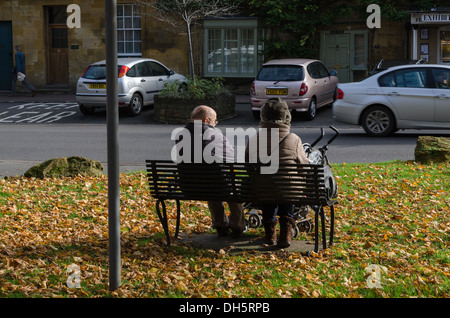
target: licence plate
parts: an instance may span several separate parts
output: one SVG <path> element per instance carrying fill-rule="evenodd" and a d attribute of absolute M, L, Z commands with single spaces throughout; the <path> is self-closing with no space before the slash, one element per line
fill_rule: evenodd
<path fill-rule="evenodd" d="M 275 89 L 271 88 L 269 89 L 270 88 L 266 89 L 266 95 L 287 95 L 288 91 L 287 89 Z"/>
<path fill-rule="evenodd" d="M 106 89 L 106 84 L 89 84 L 89 89 Z"/>

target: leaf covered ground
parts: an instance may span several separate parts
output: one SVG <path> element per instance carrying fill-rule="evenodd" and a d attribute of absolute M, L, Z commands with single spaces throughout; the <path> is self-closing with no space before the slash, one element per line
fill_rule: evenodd
<path fill-rule="evenodd" d="M 442 298 L 450 296 L 450 257 L 449 253 L 450 203 L 450 164 L 421 165 L 411 162 L 390 162 L 379 164 L 342 164 L 332 166 L 339 185 L 339 203 L 336 207 L 336 225 L 335 244 L 328 250 L 307 256 L 282 250 L 270 253 L 245 252 L 231 255 L 225 250 L 204 250 L 180 243 L 165 247 L 163 231 L 155 213 L 155 202 L 150 195 L 145 175 L 141 173 L 121 174 L 121 232 L 122 286 L 112 293 L 108 289 L 108 236 L 107 177 L 86 177 L 51 179 L 15 177 L 0 180 L 0 297 L 307 297 L 386 297 L 415 297 Z M 210 231 L 210 219 L 205 202 L 182 202 L 181 231 L 186 234 Z M 80 286 L 69 288 L 67 283 L 72 273 L 69 268 L 73 263 L 80 268 Z M 312 235 L 303 233 L 297 239 L 312 240 Z M 169 205 L 169 212 L 173 217 L 174 205 Z"/>

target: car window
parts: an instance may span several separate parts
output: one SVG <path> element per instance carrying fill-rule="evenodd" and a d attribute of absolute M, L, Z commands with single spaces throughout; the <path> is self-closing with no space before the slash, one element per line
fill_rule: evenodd
<path fill-rule="evenodd" d="M 394 72 L 391 72 L 382 76 L 378 79 L 379 85 L 382 87 L 394 87 L 396 86 L 395 75 L 394 77 Z"/>
<path fill-rule="evenodd" d="M 318 63 L 312 63 L 307 66 L 307 70 L 310 76 L 315 79 L 321 78 L 320 73 L 318 67 Z"/>
<path fill-rule="evenodd" d="M 426 69 L 413 68 L 415 69 L 405 69 L 394 71 L 383 76 L 379 80 L 379 85 L 386 87 L 397 87 L 420 88 L 426 88 L 427 84 Z"/>
<path fill-rule="evenodd" d="M 105 79 L 106 77 L 106 66 L 104 65 L 91 65 L 86 71 L 83 75 L 82 77 L 88 79 Z"/>
<path fill-rule="evenodd" d="M 132 66 L 134 67 L 130 68 L 126 74 L 129 77 L 137 77 L 138 75 L 136 70 L 136 66 Z"/>
<path fill-rule="evenodd" d="M 397 87 L 423 88 L 427 87 L 426 82 L 426 71 L 423 69 L 414 69 L 410 70 L 409 69 L 405 70 L 400 70 L 395 72 L 396 81 Z"/>
<path fill-rule="evenodd" d="M 329 77 L 330 76 L 328 71 L 325 66 L 321 63 L 317 63 L 318 68 L 319 70 L 320 76 L 321 78 L 325 77 Z"/>
<path fill-rule="evenodd" d="M 152 61 L 148 62 L 148 63 L 151 69 L 154 76 L 158 76 L 169 75 L 169 72 L 165 67 L 158 63 Z"/>
<path fill-rule="evenodd" d="M 294 65 L 268 65 L 262 67 L 258 74 L 256 78 L 257 80 L 266 81 L 303 81 L 304 77 L 303 67 Z"/>
<path fill-rule="evenodd" d="M 450 70 L 448 69 L 433 68 L 432 71 L 433 76 L 435 85 L 436 88 L 445 89 L 450 89 Z"/>
<path fill-rule="evenodd" d="M 135 65 L 136 69 L 139 74 L 140 77 L 145 77 L 152 76 L 151 70 L 149 68 L 146 62 L 142 62 Z"/>

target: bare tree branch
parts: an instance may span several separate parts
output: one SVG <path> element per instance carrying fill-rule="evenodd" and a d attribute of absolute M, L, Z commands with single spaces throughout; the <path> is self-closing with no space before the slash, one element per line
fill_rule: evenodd
<path fill-rule="evenodd" d="M 191 36 L 191 28 L 200 18 L 210 17 L 231 16 L 239 13 L 239 2 L 232 0 L 137 0 L 136 2 L 142 6 L 145 6 L 151 9 L 151 16 L 166 24 L 166 28 L 183 35 L 187 35 L 188 44 L 190 76 L 194 79 L 194 71 L 193 54 Z"/>

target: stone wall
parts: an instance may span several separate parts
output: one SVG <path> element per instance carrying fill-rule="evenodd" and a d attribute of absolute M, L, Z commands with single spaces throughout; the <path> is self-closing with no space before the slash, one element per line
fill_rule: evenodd
<path fill-rule="evenodd" d="M 154 119 L 165 123 L 174 124 L 184 124 L 189 121 L 192 110 L 199 105 L 207 105 L 213 108 L 217 114 L 217 119 L 219 122 L 233 117 L 236 115 L 235 110 L 235 95 L 222 94 L 212 99 L 197 99 L 179 98 L 155 96 L 154 113 Z"/>
<path fill-rule="evenodd" d="M 375 66 L 381 59 L 387 60 L 402 59 L 406 59 L 408 50 L 408 31 L 404 22 L 392 22 L 382 18 L 381 23 L 381 28 L 377 29 L 372 29 L 370 32 L 372 36 L 372 43 L 369 42 L 369 48 L 370 64 Z"/>

